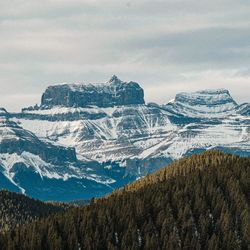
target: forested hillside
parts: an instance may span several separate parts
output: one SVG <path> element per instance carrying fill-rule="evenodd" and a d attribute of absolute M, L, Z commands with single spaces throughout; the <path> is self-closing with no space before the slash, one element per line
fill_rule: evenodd
<path fill-rule="evenodd" d="M 15 193 L 10 192 L 6 190 L 0 190 L 0 231 L 5 231 L 16 227 L 40 218 L 46 217 L 53 213 L 64 211 L 67 205 L 62 203 L 61 204 L 57 203 L 53 204 L 51 203 L 45 203 L 38 200 L 32 199 L 28 197 L 21 194 Z"/>
<path fill-rule="evenodd" d="M 91 201 L 90 205 L 70 210 L 62 214 L 56 214 L 44 219 L 16 229 L 1 235 L 0 242 L 1 249 L 78 249 L 193 249 L 234 249 L 250 249 L 250 158 L 242 158 L 237 156 L 210 151 L 199 155 L 195 155 L 177 162 L 171 166 L 162 170 L 120 190 L 105 198 Z"/>

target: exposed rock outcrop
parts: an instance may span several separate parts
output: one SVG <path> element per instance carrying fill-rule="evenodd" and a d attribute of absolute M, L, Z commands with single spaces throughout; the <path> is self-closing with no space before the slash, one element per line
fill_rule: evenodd
<path fill-rule="evenodd" d="M 134 82 L 124 82 L 117 78 L 117 76 L 113 76 L 107 83 L 99 84 L 66 84 L 50 86 L 48 87 L 42 96 L 41 107 L 44 108 L 56 106 L 73 107 L 86 107 L 90 106 L 107 107 L 125 105 L 140 104 L 144 104 L 144 94 L 143 90 L 138 83 Z"/>

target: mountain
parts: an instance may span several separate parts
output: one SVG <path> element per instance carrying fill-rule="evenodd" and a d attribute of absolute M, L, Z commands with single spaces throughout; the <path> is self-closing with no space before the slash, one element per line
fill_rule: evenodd
<path fill-rule="evenodd" d="M 5 231 L 16 228 L 19 225 L 23 225 L 31 222 L 38 219 L 47 217 L 49 215 L 56 213 L 62 212 L 69 208 L 70 206 L 66 204 L 52 203 L 44 203 L 38 200 L 32 199 L 23 195 L 15 193 L 12 193 L 6 190 L 0 190 L 0 232 Z"/>
<path fill-rule="evenodd" d="M 230 95 L 229 91 L 224 89 L 219 89 L 217 90 L 209 90 L 199 91 L 192 93 L 180 93 L 176 95 L 174 102 L 171 102 L 165 105 L 164 107 L 171 112 L 175 112 L 177 114 L 181 114 L 185 116 L 192 117 L 196 117 L 200 118 L 202 117 L 207 118 L 224 117 L 227 115 L 234 114 L 236 109 L 238 105 L 237 104 Z"/>
<path fill-rule="evenodd" d="M 119 105 L 140 104 L 144 104 L 144 94 L 143 90 L 138 83 L 132 82 L 127 83 L 120 80 L 114 75 L 107 83 L 97 84 L 65 84 L 50 86 L 48 87 L 42 96 L 41 107 L 48 108 L 55 106 L 76 107 L 87 107 L 91 105 L 99 107 L 111 107 Z"/>
<path fill-rule="evenodd" d="M 19 164 L 24 162 L 22 154 L 26 156 L 25 162 L 29 162 L 21 170 L 32 170 L 32 177 L 18 178 L 19 172 L 12 167 L 10 179 L 9 163 L 2 160 L 0 173 L 17 186 L 25 193 L 34 197 L 46 200 L 68 200 L 89 199 L 100 196 L 157 170 L 180 158 L 210 149 L 218 149 L 228 152 L 232 152 L 244 156 L 250 155 L 250 104 L 237 104 L 233 99 L 228 90 L 223 89 L 198 91 L 193 93 L 180 93 L 176 95 L 175 99 L 163 105 L 159 105 L 151 103 L 145 104 L 143 89 L 135 82 L 124 82 L 114 75 L 107 83 L 93 84 L 62 84 L 49 86 L 42 95 L 41 104 L 22 109 L 21 113 L 9 113 L 5 110 L 0 111 L 0 119 L 4 119 L 28 133 L 40 143 L 33 148 L 34 142 L 26 142 L 30 145 L 24 149 L 21 145 L 12 152 L 7 152 L 6 146 L 0 143 L 0 147 L 4 153 L 0 153 L 0 159 L 5 159 L 7 153 L 13 164 Z M 34 161 L 33 157 L 37 157 L 46 163 L 37 167 L 29 163 Z M 13 130 L 10 126 L 4 125 L 5 131 Z M 43 156 L 41 152 L 48 152 L 48 157 Z M 10 183 L 2 185 L 9 189 Z M 44 165 L 49 166 L 45 168 L 47 172 L 43 171 Z M 34 183 L 27 180 L 34 179 Z"/>
<path fill-rule="evenodd" d="M 176 162 L 172 165 L 142 179 L 117 191 L 105 198 L 94 200 L 87 206 L 66 211 L 64 214 L 54 215 L 35 223 L 18 228 L 0 236 L 0 246 L 4 249 L 103 249 L 208 249 L 214 250 L 219 249 L 249 249 L 250 241 L 249 231 L 250 225 L 250 195 L 249 191 L 250 179 L 250 158 L 245 158 L 216 151 L 209 151 Z"/>
<path fill-rule="evenodd" d="M 0 188 L 6 188 L 12 191 L 24 193 L 34 197 L 46 200 L 70 200 L 72 196 L 79 199 L 85 196 L 89 198 L 93 196 L 99 196 L 111 191 L 114 180 L 108 177 L 103 172 L 101 176 L 96 174 L 101 165 L 96 162 L 88 162 L 88 164 L 77 160 L 74 148 L 60 146 L 43 139 L 39 139 L 36 135 L 29 131 L 22 128 L 16 122 L 9 120 L 8 115 L 0 117 L 0 135 Z M 91 171 L 91 167 L 95 169 L 95 172 Z M 89 189 L 93 193 L 90 195 Z"/>

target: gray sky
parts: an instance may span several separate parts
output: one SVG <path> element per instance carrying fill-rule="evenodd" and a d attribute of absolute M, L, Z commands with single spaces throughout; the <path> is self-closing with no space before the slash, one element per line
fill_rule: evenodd
<path fill-rule="evenodd" d="M 4 107 L 11 111 L 16 111 L 24 107 L 39 103 L 41 94 L 48 85 L 63 82 L 105 82 L 114 74 L 126 81 L 133 80 L 139 82 L 144 89 L 147 102 L 165 103 L 174 97 L 177 92 L 186 91 L 192 91 L 210 88 L 227 88 L 238 102 L 250 102 L 250 0 L 212 0 L 208 1 L 186 0 L 124 0 L 10 0 L 6 1 L 0 0 L 0 106 Z"/>

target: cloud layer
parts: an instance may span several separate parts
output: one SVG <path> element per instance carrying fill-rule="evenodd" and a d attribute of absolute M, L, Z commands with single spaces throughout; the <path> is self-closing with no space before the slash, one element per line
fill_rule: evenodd
<path fill-rule="evenodd" d="M 159 0 L 151 1 L 145 0 L 127 1 L 104 0 L 100 1 L 94 0 L 13 0 L 0 2 L 0 86 L 1 92 L 0 105 L 10 110 L 18 110 L 22 107 L 39 102 L 41 93 L 48 85 L 59 82 L 102 82 L 108 80 L 112 74 L 117 74 L 122 80 L 133 80 L 138 82 L 145 88 L 146 101 L 163 103 L 173 98 L 176 93 L 182 91 L 191 91 L 206 88 L 228 88 L 239 103 L 249 101 L 250 77 L 250 2 L 246 0 L 217 0 L 205 1 L 183 0 Z"/>

